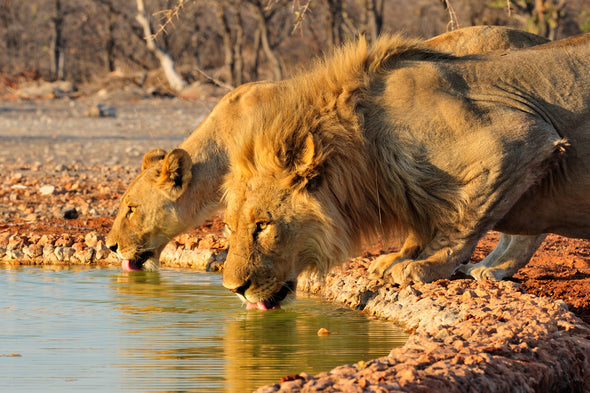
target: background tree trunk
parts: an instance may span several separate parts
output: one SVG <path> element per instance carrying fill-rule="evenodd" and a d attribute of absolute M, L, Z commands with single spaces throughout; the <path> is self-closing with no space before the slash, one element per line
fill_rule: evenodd
<path fill-rule="evenodd" d="M 281 80 L 283 75 L 282 67 L 279 59 L 273 50 L 270 44 L 266 17 L 264 13 L 264 6 L 260 0 L 253 1 L 253 16 L 257 23 L 257 28 L 260 33 L 260 41 L 262 49 L 266 57 L 270 64 L 273 76 L 273 80 Z"/>
<path fill-rule="evenodd" d="M 233 85 L 236 86 L 243 84 L 243 74 L 244 64 L 242 50 L 244 32 L 243 30 L 241 14 L 241 6 L 242 0 L 237 0 L 235 4 L 236 19 L 235 32 L 235 38 L 233 48 L 234 66 L 232 70 Z"/>
<path fill-rule="evenodd" d="M 365 26 L 364 31 L 370 41 L 374 42 L 380 34 L 382 22 L 383 2 L 382 0 L 365 0 L 366 18 Z"/>
<path fill-rule="evenodd" d="M 253 36 L 253 47 L 252 49 L 253 59 L 250 70 L 249 75 L 250 80 L 258 80 L 258 70 L 260 58 L 260 49 L 261 33 L 259 29 L 255 29 Z"/>
<path fill-rule="evenodd" d="M 62 36 L 64 17 L 61 0 L 55 0 L 55 14 L 52 19 L 54 28 L 54 35 L 51 44 L 51 48 L 52 62 L 51 62 L 53 78 L 57 80 L 63 80 L 65 76 L 65 55 L 63 45 L 63 40 Z"/>
<path fill-rule="evenodd" d="M 329 11 L 327 16 L 328 18 L 328 46 L 334 46 L 339 45 L 342 41 L 341 33 L 342 15 L 342 4 L 341 0 L 328 0 Z"/>
<path fill-rule="evenodd" d="M 182 90 L 187 84 L 181 76 L 176 72 L 174 61 L 168 52 L 158 46 L 155 41 L 147 12 L 146 12 L 143 0 L 136 0 L 138 13 L 136 19 L 143 29 L 144 37 L 147 47 L 158 59 L 171 88 L 176 91 Z"/>
<path fill-rule="evenodd" d="M 113 5 L 112 0 L 103 2 L 104 6 L 105 5 L 107 13 L 107 33 L 105 46 L 107 67 L 109 72 L 115 71 L 115 59 L 114 50 L 115 46 L 114 29 L 115 24 L 117 16 L 116 12 Z"/>
<path fill-rule="evenodd" d="M 227 75 L 228 82 L 233 86 L 237 86 L 243 83 L 243 72 L 244 64 L 242 55 L 243 35 L 243 30 L 241 16 L 241 0 L 235 1 L 230 0 L 228 1 L 215 1 L 215 12 L 218 23 L 220 27 L 220 34 L 222 38 L 224 59 L 224 65 Z M 228 12 L 229 8 L 234 12 Z"/>
<path fill-rule="evenodd" d="M 223 74 L 227 73 L 227 79 L 226 81 L 235 86 L 233 79 L 232 81 L 233 75 L 234 61 L 230 26 L 226 19 L 224 3 L 220 1 L 216 1 L 214 4 L 215 10 L 215 15 L 217 19 L 217 23 L 221 27 L 219 32 L 222 39 L 222 49 L 224 60 L 223 68 L 224 68 Z"/>

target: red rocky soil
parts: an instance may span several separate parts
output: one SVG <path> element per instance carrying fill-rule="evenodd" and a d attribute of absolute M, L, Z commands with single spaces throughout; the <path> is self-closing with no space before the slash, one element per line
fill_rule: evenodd
<path fill-rule="evenodd" d="M 517 273 L 512 281 L 499 283 L 477 282 L 460 277 L 401 289 L 367 281 L 364 277 L 367 265 L 381 247 L 374 247 L 329 276 L 321 288 L 314 280 L 300 284 L 300 289 L 318 293 L 333 301 L 344 303 L 372 315 L 401 323 L 413 332 L 409 343 L 386 358 L 336 369 L 318 376 L 300 375 L 285 377 L 281 384 L 264 387 L 260 391 L 469 391 L 507 391 L 506 386 L 516 386 L 514 391 L 590 391 L 590 241 L 549 235 L 528 265 Z M 184 139 L 209 110 L 214 102 L 161 99 L 123 101 L 113 118 L 94 118 L 83 115 L 95 102 L 81 100 L 48 102 L 0 101 L 0 263 L 8 265 L 31 264 L 84 264 L 119 265 L 104 245 L 104 237 L 110 228 L 120 197 L 138 169 L 142 153 L 153 147 L 171 148 Z M 179 236 L 163 253 L 163 265 L 216 270 L 222 265 L 227 245 L 222 235 L 220 218 L 216 217 L 188 235 Z M 473 261 L 481 260 L 496 245 L 499 235 L 492 232 L 482 239 L 473 256 Z"/>

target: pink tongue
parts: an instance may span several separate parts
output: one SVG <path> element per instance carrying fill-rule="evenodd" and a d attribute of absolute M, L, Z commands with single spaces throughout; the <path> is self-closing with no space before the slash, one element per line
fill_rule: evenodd
<path fill-rule="evenodd" d="M 122 261 L 122 270 L 125 271 L 141 271 L 141 269 L 138 269 L 135 264 L 135 263 L 127 259 L 126 259 Z"/>
<path fill-rule="evenodd" d="M 246 306 L 246 310 L 250 310 L 257 309 L 265 311 L 269 311 L 268 310 L 280 308 L 279 306 L 276 306 L 272 308 L 268 308 L 265 302 L 259 302 L 255 303 L 247 302 Z"/>

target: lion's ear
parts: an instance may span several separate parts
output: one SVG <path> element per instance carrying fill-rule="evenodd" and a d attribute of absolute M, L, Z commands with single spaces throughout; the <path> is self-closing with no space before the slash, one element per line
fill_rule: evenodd
<path fill-rule="evenodd" d="M 142 165 L 141 170 L 143 171 L 149 168 L 161 160 L 165 157 L 166 153 L 163 149 L 159 148 L 158 148 L 151 150 L 145 154 L 142 161 Z"/>
<path fill-rule="evenodd" d="M 165 155 L 160 175 L 157 182 L 160 189 L 170 200 L 177 200 L 186 189 L 192 177 L 192 161 L 187 151 L 183 149 L 174 149 Z"/>
<path fill-rule="evenodd" d="M 316 145 L 312 134 L 308 133 L 302 146 L 297 153 L 297 157 L 294 161 L 294 171 L 295 176 L 292 182 L 309 189 L 316 186 L 318 178 L 318 161 Z"/>

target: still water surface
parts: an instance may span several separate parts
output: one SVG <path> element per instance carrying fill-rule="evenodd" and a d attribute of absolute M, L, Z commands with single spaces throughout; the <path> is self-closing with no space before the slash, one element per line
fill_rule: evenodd
<path fill-rule="evenodd" d="M 276 382 L 282 376 L 304 371 L 313 374 L 338 366 L 387 355 L 393 347 L 403 345 L 408 336 L 390 323 L 366 319 L 361 313 L 331 305 L 316 298 L 300 298 L 283 309 L 268 312 L 246 311 L 237 298 L 222 287 L 221 275 L 187 270 L 163 270 L 159 273 L 126 273 L 113 269 L 74 268 L 0 267 L 0 392 L 247 392 L 266 384 Z M 322 327 L 339 334 L 318 338 L 317 331 Z"/>

